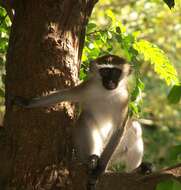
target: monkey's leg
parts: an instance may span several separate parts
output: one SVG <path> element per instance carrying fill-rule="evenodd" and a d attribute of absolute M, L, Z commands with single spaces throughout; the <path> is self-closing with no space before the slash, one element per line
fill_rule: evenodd
<path fill-rule="evenodd" d="M 86 164 L 89 159 L 89 158 L 91 155 L 95 155 L 100 156 L 101 153 L 103 149 L 103 144 L 102 139 L 97 128 L 96 123 L 94 119 L 91 115 L 90 113 L 83 111 L 79 117 L 79 118 L 76 123 L 76 125 L 73 130 L 73 135 L 72 133 L 73 141 L 74 145 L 77 152 L 77 156 L 80 161 Z"/>
<path fill-rule="evenodd" d="M 102 140 L 100 134 L 96 125 L 96 122 L 90 113 L 88 112 L 83 111 L 80 116 L 76 124 L 77 125 L 73 130 L 73 140 L 77 154 L 77 159 L 87 165 L 88 179 L 87 186 L 87 190 L 95 190 L 95 188 L 97 180 L 99 168 L 99 158 L 103 148 L 102 145 Z"/>
<path fill-rule="evenodd" d="M 140 148 L 140 147 L 134 146 L 136 147 L 132 147 L 130 150 L 128 146 L 128 150 L 125 156 L 126 171 L 129 172 L 133 171 L 135 168 L 139 167 L 140 163 L 141 165 L 143 154 L 143 149 Z"/>

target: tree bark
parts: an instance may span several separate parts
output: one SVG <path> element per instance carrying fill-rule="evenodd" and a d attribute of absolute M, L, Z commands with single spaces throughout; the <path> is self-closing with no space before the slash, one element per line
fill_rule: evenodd
<path fill-rule="evenodd" d="M 57 0 L 53 1 L 47 0 L 31 0 L 25 1 L 19 0 L 14 2 L 15 15 L 10 36 L 9 47 L 7 57 L 6 74 L 6 111 L 4 123 L 5 128 L 2 133 L 3 139 L 0 144 L 1 157 L 0 158 L 0 168 L 1 188 L 4 188 L 7 183 L 9 184 L 9 189 L 36 189 L 52 187 L 53 179 L 52 175 L 58 175 L 51 172 L 70 158 L 71 148 L 70 135 L 70 131 L 74 116 L 74 106 L 69 103 L 58 104 L 49 108 L 31 109 L 28 110 L 17 107 L 11 105 L 10 101 L 13 95 L 28 98 L 45 95 L 54 90 L 74 86 L 78 81 L 78 75 L 85 34 L 85 28 L 96 0 Z"/>
<path fill-rule="evenodd" d="M 0 189 L 17 190 L 34 190 L 85 189 L 87 176 L 85 167 L 78 164 L 71 160 L 72 150 L 71 137 L 70 133 L 75 116 L 74 111 L 74 105 L 68 103 L 58 104 L 49 108 L 28 109 L 24 109 L 11 105 L 11 100 L 14 95 L 28 98 L 45 95 L 54 90 L 74 86 L 78 81 L 78 75 L 85 34 L 85 28 L 92 10 L 97 0 L 56 0 L 52 1 L 48 0 L 31 0 L 25 1 L 19 0 L 15 0 L 13 5 L 15 10 L 7 58 L 6 77 L 6 111 L 4 124 L 5 128 L 0 130 Z M 97 190 L 102 189 L 141 189 L 152 190 L 155 185 L 160 179 L 169 177 L 165 174 L 155 174 L 145 177 L 134 174 L 123 174 L 109 173 L 102 176 L 97 186 Z M 169 174 L 173 177 L 180 179 L 180 167 L 177 167 L 179 172 Z"/>
<path fill-rule="evenodd" d="M 178 165 L 178 166 L 153 173 L 149 175 L 140 175 L 135 173 L 128 174 L 108 173 L 102 176 L 99 183 L 98 182 L 97 189 L 95 190 L 103 190 L 101 189 L 108 190 L 112 189 L 117 190 L 156 190 L 156 188 L 157 184 L 166 180 L 174 179 L 180 181 L 181 183 L 181 165 Z"/>
<path fill-rule="evenodd" d="M 164 182 L 165 180 L 169 180 L 173 179 L 181 182 L 181 164 L 178 165 L 167 169 L 165 169 L 147 175 L 143 175 L 138 173 L 121 173 L 109 172 L 105 173 L 99 178 L 96 186 L 96 190 L 155 190 L 156 186 L 161 182 Z M 78 165 L 73 165 L 73 169 L 71 169 L 71 178 L 72 176 L 71 185 L 71 189 L 77 189 L 86 190 L 87 180 L 86 170 L 87 169 L 82 166 Z"/>

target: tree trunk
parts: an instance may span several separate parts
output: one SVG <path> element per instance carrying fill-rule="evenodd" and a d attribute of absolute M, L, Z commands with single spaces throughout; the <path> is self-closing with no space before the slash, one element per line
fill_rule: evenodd
<path fill-rule="evenodd" d="M 74 118 L 74 107 L 69 103 L 58 104 L 49 108 L 31 109 L 28 110 L 13 106 L 9 103 L 13 95 L 29 98 L 45 95 L 54 90 L 73 86 L 77 83 L 81 57 L 85 34 L 85 28 L 94 5 L 97 1 L 93 0 L 80 1 L 74 0 L 57 0 L 53 1 L 47 0 L 36 0 L 20 1 L 14 2 L 15 16 L 12 27 L 7 58 L 6 93 L 6 111 L 4 125 L 5 127 L 3 143 L 1 143 L 0 174 L 1 182 L 1 186 L 5 186 L 8 178 L 9 189 L 36 189 L 52 187 L 54 180 L 58 174 L 53 171 L 70 158 L 71 149 L 70 136 L 70 127 Z"/>
<path fill-rule="evenodd" d="M 71 155 L 72 149 L 70 132 L 74 118 L 74 106 L 69 103 L 58 104 L 49 108 L 24 109 L 11 105 L 11 100 L 14 95 L 28 98 L 45 95 L 54 90 L 72 86 L 77 83 L 81 57 L 85 34 L 85 27 L 94 5 L 97 0 L 56 0 L 52 1 L 48 0 L 31 0 L 25 1 L 20 0 L 14 1 L 15 15 L 13 22 L 7 58 L 6 93 L 6 111 L 4 124 L 5 128 L 0 130 L 0 189 L 17 190 L 40 190 L 85 189 L 87 176 L 85 167 L 71 161 Z M 141 189 L 153 190 L 157 182 L 168 177 L 168 175 L 162 177 L 162 174 L 156 174 L 144 177 L 133 174 L 117 174 L 113 173 L 103 175 L 98 183 L 97 190 L 102 189 L 118 189 L 122 190 L 137 189 Z M 180 167 L 177 167 L 179 172 L 173 172 L 171 176 L 179 179 L 180 173 Z"/>

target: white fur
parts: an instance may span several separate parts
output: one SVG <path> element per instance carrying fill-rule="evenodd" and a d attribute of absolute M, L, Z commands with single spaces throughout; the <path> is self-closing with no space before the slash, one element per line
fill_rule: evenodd
<path fill-rule="evenodd" d="M 142 134 L 142 130 L 141 125 L 136 121 L 132 121 L 134 122 L 129 122 L 127 128 L 123 137 L 115 152 L 112 157 L 109 165 L 117 164 L 120 163 L 124 163 L 126 167 L 126 171 L 129 172 L 133 170 L 139 166 L 141 164 L 143 155 L 144 148 L 143 143 Z"/>

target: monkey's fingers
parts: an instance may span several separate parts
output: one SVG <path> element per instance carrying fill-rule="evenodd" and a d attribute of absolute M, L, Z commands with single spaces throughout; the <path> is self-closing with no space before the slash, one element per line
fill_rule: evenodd
<path fill-rule="evenodd" d="M 14 96 L 16 97 L 12 98 L 11 103 L 13 105 L 15 105 L 26 108 L 27 106 L 28 108 L 29 103 L 29 102 L 30 101 L 25 98 L 18 96 Z"/>

